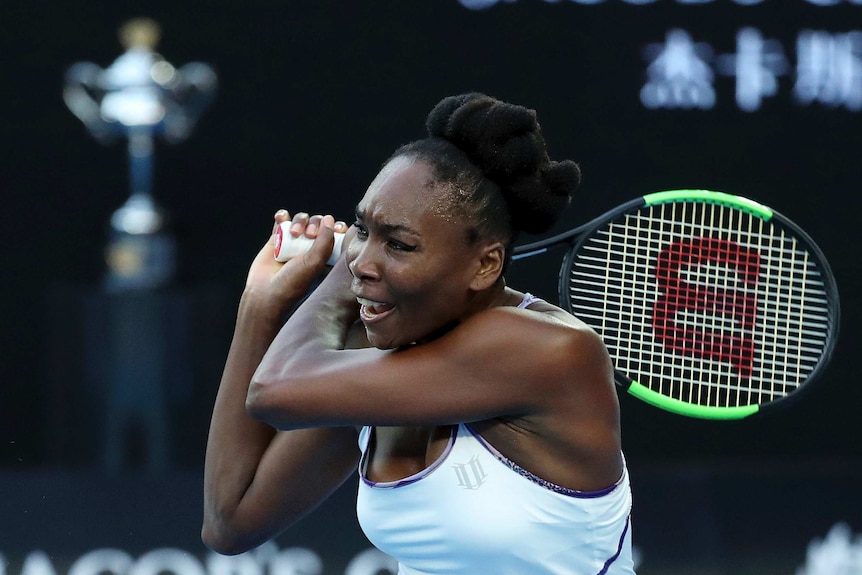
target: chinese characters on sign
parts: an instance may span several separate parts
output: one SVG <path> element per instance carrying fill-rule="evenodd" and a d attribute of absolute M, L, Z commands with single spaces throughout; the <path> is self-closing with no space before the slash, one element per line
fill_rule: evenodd
<path fill-rule="evenodd" d="M 833 108 L 842 108 L 854 112 L 862 110 L 862 31 L 839 33 L 810 30 L 799 31 L 795 46 L 795 63 L 778 40 L 765 38 L 756 28 L 742 28 L 736 35 L 736 53 L 715 55 L 710 44 L 695 41 L 684 29 L 668 30 L 663 43 L 648 44 L 642 51 L 647 64 L 646 80 L 640 91 L 640 100 L 649 109 L 711 109 L 718 103 L 714 86 L 716 76 L 736 78 L 735 97 L 737 106 L 748 113 L 759 110 L 765 98 L 776 97 L 779 92 L 779 77 L 789 77 L 792 82 L 792 98 L 800 107 L 818 104 Z"/>

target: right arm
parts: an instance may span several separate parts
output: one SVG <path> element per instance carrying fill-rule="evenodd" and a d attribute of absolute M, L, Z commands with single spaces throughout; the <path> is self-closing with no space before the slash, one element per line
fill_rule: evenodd
<path fill-rule="evenodd" d="M 240 303 L 234 335 L 214 406 L 206 453 L 204 484 L 204 516 L 201 540 L 212 549 L 225 555 L 243 552 L 265 542 L 306 514 L 336 489 L 355 471 L 359 456 L 356 430 L 349 427 L 303 429 L 278 432 L 273 428 L 250 417 L 245 408 L 249 382 L 260 361 L 281 327 L 282 314 L 299 300 L 322 269 L 327 246 L 321 241 L 307 254 L 283 264 L 274 261 L 272 237 L 255 259 Z"/>

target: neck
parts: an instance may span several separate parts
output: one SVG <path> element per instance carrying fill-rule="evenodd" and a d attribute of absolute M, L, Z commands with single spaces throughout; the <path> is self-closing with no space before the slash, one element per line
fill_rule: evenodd
<path fill-rule="evenodd" d="M 520 294 L 514 290 L 507 287 L 503 278 L 500 278 L 493 286 L 481 292 L 474 295 L 468 309 L 467 315 L 471 315 L 478 312 L 495 307 L 515 305 L 520 301 Z M 512 303 L 515 299 L 519 300 Z"/>
<path fill-rule="evenodd" d="M 522 295 L 517 292 L 506 287 L 505 282 L 502 278 L 491 287 L 481 292 L 474 293 L 465 312 L 461 315 L 459 319 L 454 320 L 415 342 L 415 344 L 420 344 L 432 341 L 443 335 L 455 327 L 464 319 L 484 310 L 496 307 L 517 305 L 520 301 Z"/>

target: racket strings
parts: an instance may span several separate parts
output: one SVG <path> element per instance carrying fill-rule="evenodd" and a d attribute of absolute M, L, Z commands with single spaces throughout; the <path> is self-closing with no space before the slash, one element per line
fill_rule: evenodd
<path fill-rule="evenodd" d="M 597 330 L 605 341 L 619 371 L 660 394 L 694 404 L 724 407 L 765 403 L 791 394 L 811 375 L 823 353 L 831 323 L 828 299 L 821 274 L 807 249 L 778 226 L 737 209 L 715 203 L 675 202 L 645 207 L 601 227 L 583 241 L 570 269 L 569 294 L 572 312 Z"/>

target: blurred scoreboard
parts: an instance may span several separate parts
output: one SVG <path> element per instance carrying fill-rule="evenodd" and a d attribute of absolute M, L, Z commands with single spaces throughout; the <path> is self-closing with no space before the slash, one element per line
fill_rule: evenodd
<path fill-rule="evenodd" d="M 800 107 L 817 106 L 859 112 L 862 104 L 862 0 L 545 0 L 541 2 L 522 0 L 457 0 L 467 10 L 489 14 L 508 5 L 530 5 L 547 4 L 546 9 L 567 10 L 563 5 L 578 6 L 580 16 L 589 17 L 589 10 L 612 10 L 638 22 L 638 36 L 643 38 L 640 53 L 643 78 L 637 97 L 646 109 L 710 109 L 731 105 L 746 112 L 758 112 L 770 99 L 790 101 Z M 632 28 L 621 24 L 605 31 L 610 46 L 623 41 L 618 34 L 632 36 Z M 734 102 L 723 102 L 717 96 L 717 85 L 733 83 Z M 763 20 L 764 26 L 738 25 L 730 35 L 723 23 Z M 662 21 L 669 23 L 663 34 L 654 34 L 650 25 Z"/>

